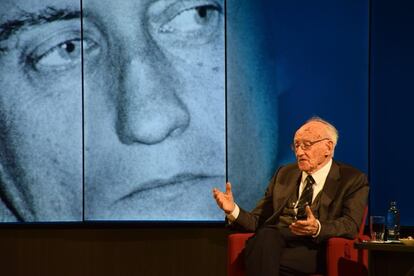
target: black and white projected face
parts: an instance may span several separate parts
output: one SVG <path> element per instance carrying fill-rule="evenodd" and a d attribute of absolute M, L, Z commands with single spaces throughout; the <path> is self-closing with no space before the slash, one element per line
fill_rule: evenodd
<path fill-rule="evenodd" d="M 222 215 L 210 197 L 211 189 L 225 181 L 224 80 L 224 1 L 202 0 L 146 0 L 136 1 L 82 0 L 82 12 L 79 0 L 1 0 L 0 5 L 0 136 L 0 211 L 1 221 L 64 221 L 91 220 L 208 220 L 222 219 Z"/>
<path fill-rule="evenodd" d="M 193 220 L 222 219 L 222 215 L 210 197 L 212 187 L 225 182 L 224 79 L 224 2 L 210 0 L 120 1 L 84 0 L 84 41 L 92 41 L 85 52 L 85 215 L 87 219 L 141 219 L 145 220 L 160 219 L 189 219 Z"/>
<path fill-rule="evenodd" d="M 24 220 L 22 221 L 77 220 L 82 219 L 82 103 L 81 80 L 81 57 L 80 53 L 81 31 L 79 1 L 69 0 L 31 1 L 1 0 L 0 5 L 0 173 L 1 194 L 0 213 L 2 221 Z"/>

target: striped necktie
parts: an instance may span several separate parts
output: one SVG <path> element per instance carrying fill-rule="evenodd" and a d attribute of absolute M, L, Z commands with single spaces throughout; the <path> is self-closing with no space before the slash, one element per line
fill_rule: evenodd
<path fill-rule="evenodd" d="M 313 185 L 315 182 L 312 176 L 308 175 L 305 181 L 305 186 L 304 190 L 303 190 L 297 205 L 297 219 L 306 219 L 306 217 L 307 217 L 305 208 L 308 204 L 310 206 L 312 202 L 313 192 Z"/>

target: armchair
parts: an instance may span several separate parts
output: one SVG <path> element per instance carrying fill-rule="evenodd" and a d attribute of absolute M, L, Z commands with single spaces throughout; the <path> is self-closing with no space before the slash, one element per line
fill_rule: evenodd
<path fill-rule="evenodd" d="M 326 276 L 344 276 L 348 275 L 359 276 L 363 276 L 367 275 L 368 261 L 368 254 L 366 250 L 358 250 L 354 248 L 354 242 L 357 240 L 369 240 L 369 237 L 363 234 L 368 210 L 368 208 L 365 208 L 363 219 L 359 231 L 358 236 L 353 240 L 338 237 L 330 238 L 327 243 L 326 254 Z M 242 251 L 245 245 L 245 241 L 255 233 L 235 233 L 228 236 L 228 264 L 227 266 L 228 276 L 244 276 L 244 265 Z"/>

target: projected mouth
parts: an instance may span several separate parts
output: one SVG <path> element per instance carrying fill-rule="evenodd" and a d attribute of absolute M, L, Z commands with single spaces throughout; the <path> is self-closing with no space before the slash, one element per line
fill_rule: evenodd
<path fill-rule="evenodd" d="M 149 192 L 153 190 L 165 188 L 170 187 L 176 185 L 181 185 L 193 183 L 196 184 L 199 182 L 205 182 L 210 180 L 213 181 L 217 181 L 218 178 L 224 178 L 224 175 L 215 175 L 193 174 L 179 174 L 175 176 L 167 179 L 157 179 L 145 182 L 140 184 L 138 188 L 134 190 L 130 193 L 122 197 L 115 202 L 115 204 L 121 201 L 127 200 L 144 192 Z"/>

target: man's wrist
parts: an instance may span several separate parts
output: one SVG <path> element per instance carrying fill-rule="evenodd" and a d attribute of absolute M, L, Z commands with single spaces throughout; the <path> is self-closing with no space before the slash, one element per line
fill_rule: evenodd
<path fill-rule="evenodd" d="M 232 210 L 228 211 L 223 211 L 227 214 L 225 215 L 230 215 L 235 209 L 236 208 L 236 204 L 234 203 L 233 202 L 233 206 Z"/>
<path fill-rule="evenodd" d="M 232 212 L 228 213 L 226 213 L 226 217 L 231 221 L 235 221 L 237 218 L 240 212 L 240 209 L 237 204 L 234 203 L 234 208 Z"/>

